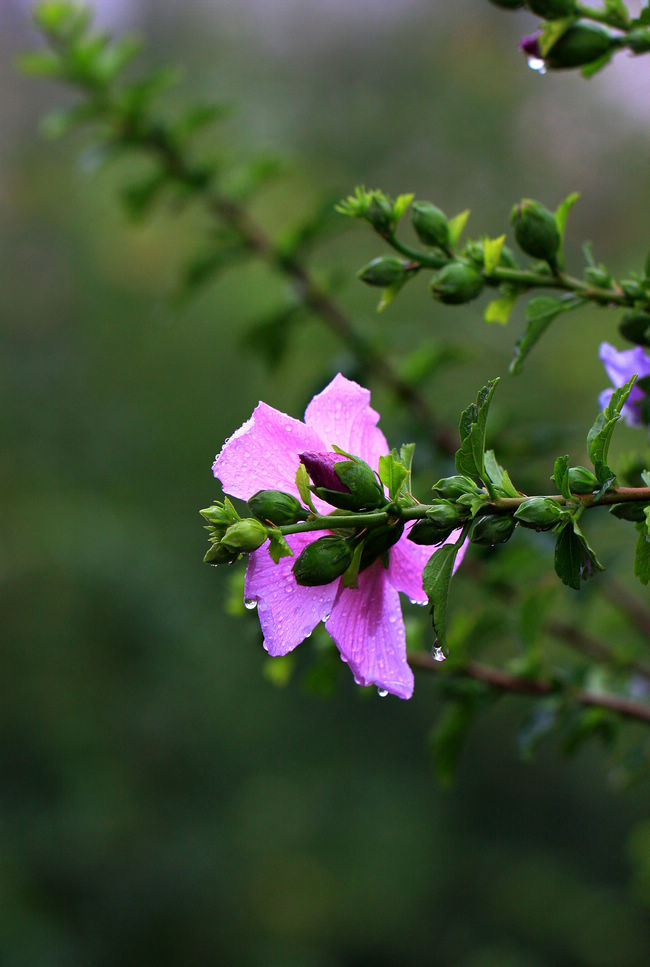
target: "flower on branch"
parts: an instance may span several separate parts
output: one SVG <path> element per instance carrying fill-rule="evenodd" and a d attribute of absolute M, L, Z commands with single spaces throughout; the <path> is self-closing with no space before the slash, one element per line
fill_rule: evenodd
<path fill-rule="evenodd" d="M 650 357 L 641 346 L 619 352 L 610 343 L 604 342 L 600 345 L 599 356 L 605 367 L 608 376 L 615 388 L 625 385 L 633 375 L 637 375 L 640 379 L 650 376 Z M 637 383 L 632 389 L 621 411 L 627 424 L 631 426 L 641 426 L 644 422 L 642 414 L 642 405 L 646 395 Z M 607 406 L 614 390 L 606 389 L 599 394 L 599 404 L 602 410 Z"/>
<path fill-rule="evenodd" d="M 275 565 L 264 547 L 250 554 L 244 589 L 245 598 L 256 601 L 266 649 L 271 656 L 285 655 L 303 641 L 322 620 L 344 660 L 349 666 L 358 685 L 374 685 L 401 698 L 412 697 L 414 676 L 406 660 L 405 632 L 398 591 L 417 604 L 427 604 L 421 573 L 433 550 L 406 540 L 411 525 L 406 525 L 399 540 L 359 571 L 356 587 L 347 587 L 340 577 L 324 585 L 308 586 L 297 583 L 293 569 L 295 561 L 306 547 L 323 536 L 322 532 L 291 533 L 285 537 L 295 557 L 283 557 Z M 379 414 L 369 406 L 371 392 L 339 374 L 308 404 L 303 423 L 260 401 L 252 415 L 226 442 L 214 462 L 213 471 L 229 495 L 246 500 L 260 490 L 275 489 L 299 496 L 295 475 L 302 461 L 315 479 L 322 473 L 338 492 L 347 489 L 335 472 L 346 459 L 333 448 L 355 456 L 376 471 L 380 458 L 390 452 L 383 434 L 377 425 Z M 313 498 L 318 513 L 328 514 L 333 508 L 317 494 Z"/>

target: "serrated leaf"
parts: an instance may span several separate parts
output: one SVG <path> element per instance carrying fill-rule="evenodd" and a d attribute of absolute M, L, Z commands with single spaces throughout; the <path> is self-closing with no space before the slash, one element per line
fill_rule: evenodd
<path fill-rule="evenodd" d="M 637 378 L 634 375 L 628 382 L 614 391 L 606 408 L 599 413 L 587 436 L 587 449 L 597 477 L 601 484 L 615 480 L 615 474 L 607 465 L 607 455 L 614 429 L 620 418 L 621 410 L 629 395 Z"/>
<path fill-rule="evenodd" d="M 509 322 L 510 315 L 518 297 L 518 293 L 512 293 L 498 298 L 489 302 L 485 309 L 484 316 L 485 321 L 489 323 L 497 323 L 505 326 Z"/>
<path fill-rule="evenodd" d="M 563 312 L 577 307 L 578 302 L 569 303 L 553 297 L 541 296 L 531 300 L 526 309 L 527 328 L 524 334 L 515 345 L 513 358 L 509 367 L 511 374 L 519 373 L 524 360 L 552 322 Z"/>
<path fill-rule="evenodd" d="M 494 239 L 485 239 L 483 244 L 484 262 L 484 270 L 486 276 L 490 276 L 498 266 L 506 236 L 504 234 Z"/>
<path fill-rule="evenodd" d="M 493 450 L 487 450 L 484 455 L 484 461 L 485 471 L 491 481 L 501 492 L 501 496 L 514 497 L 519 497 L 520 495 L 511 480 L 508 473 L 497 461 Z"/>
<path fill-rule="evenodd" d="M 449 220 L 448 224 L 449 230 L 450 245 L 452 248 L 456 246 L 464 229 L 470 214 L 470 210 L 466 209 Z"/>
<path fill-rule="evenodd" d="M 473 477 L 484 478 L 484 459 L 487 417 L 492 396 L 499 381 L 498 378 L 491 381 L 479 391 L 476 402 L 467 407 L 461 415 L 460 424 L 461 446 L 455 456 L 455 463 L 458 473 Z"/>
<path fill-rule="evenodd" d="M 642 584 L 647 585 L 650 581 L 650 536 L 648 536 L 647 528 L 643 527 L 640 531 L 635 550 L 634 569 L 634 574 Z"/>
<path fill-rule="evenodd" d="M 580 192 L 572 192 L 560 203 L 555 212 L 555 218 L 560 236 L 561 243 L 563 241 L 568 214 L 580 197 Z"/>
<path fill-rule="evenodd" d="M 559 491 L 567 500 L 571 500 L 572 496 L 569 485 L 569 458 L 566 454 L 565 456 L 556 458 L 554 465 L 553 479 Z"/>
<path fill-rule="evenodd" d="M 379 458 L 378 472 L 381 482 L 388 490 L 390 499 L 393 500 L 397 497 L 404 483 L 409 478 L 409 472 L 407 468 L 395 458 L 394 451 L 389 454 Z"/>

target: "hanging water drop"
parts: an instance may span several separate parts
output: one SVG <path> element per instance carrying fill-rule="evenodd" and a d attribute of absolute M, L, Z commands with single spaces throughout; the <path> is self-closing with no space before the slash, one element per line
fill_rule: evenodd
<path fill-rule="evenodd" d="M 537 72 L 541 74 L 546 74 L 546 66 L 545 61 L 541 58 L 534 56 L 529 56 L 527 59 L 528 67 L 532 70 Z"/>
<path fill-rule="evenodd" d="M 442 648 L 438 645 L 434 645 L 431 652 L 431 656 L 434 661 L 441 662 L 446 660 L 446 656 Z"/>
<path fill-rule="evenodd" d="M 254 599 L 244 599 L 244 607 L 248 610 L 254 610 L 257 606 L 258 602 Z"/>
<path fill-rule="evenodd" d="M 377 693 L 380 698 L 384 698 L 388 696 L 388 692 L 387 690 L 382 688 L 377 688 Z"/>

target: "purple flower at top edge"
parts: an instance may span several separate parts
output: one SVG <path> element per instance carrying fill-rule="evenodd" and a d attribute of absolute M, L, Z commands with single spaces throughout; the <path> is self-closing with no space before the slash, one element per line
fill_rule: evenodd
<path fill-rule="evenodd" d="M 422 570 L 434 549 L 407 541 L 408 524 L 401 539 L 390 549 L 388 569 L 379 559 L 359 574 L 358 589 L 344 588 L 340 579 L 323 586 L 310 587 L 297 585 L 291 569 L 301 550 L 322 534 L 313 532 L 291 535 L 286 538 L 295 555 L 273 563 L 265 546 L 250 554 L 245 582 L 244 597 L 258 602 L 258 613 L 267 652 L 273 656 L 285 655 L 307 638 L 321 620 L 359 685 L 374 685 L 406 700 L 413 693 L 413 673 L 407 662 L 404 626 L 398 592 L 406 594 L 414 603 L 427 604 L 422 584 Z M 245 501 L 260 489 L 277 489 L 299 496 L 294 479 L 303 453 L 331 454 L 333 445 L 366 461 L 376 471 L 380 457 L 390 452 L 383 434 L 377 426 L 379 415 L 369 406 L 371 392 L 339 374 L 309 402 L 303 423 L 260 401 L 250 418 L 225 442 L 212 467 L 227 493 Z M 325 514 L 332 508 L 314 496 L 314 505 Z M 448 540 L 457 540 L 457 531 Z"/>
<path fill-rule="evenodd" d="M 520 40 L 519 45 L 520 48 L 524 53 L 533 58 L 542 59 L 541 48 L 540 49 L 539 39 L 541 34 L 540 32 L 525 36 Z"/>
<path fill-rule="evenodd" d="M 605 367 L 608 376 L 615 388 L 622 386 L 635 374 L 640 378 L 650 376 L 650 358 L 643 348 L 638 346 L 628 350 L 618 351 L 610 343 L 602 342 L 599 351 L 599 356 Z M 640 404 L 644 397 L 643 391 L 635 385 L 621 411 L 626 423 L 631 426 L 642 426 Z M 602 410 L 607 406 L 613 393 L 613 389 L 605 389 L 599 396 L 599 404 Z"/>
<path fill-rule="evenodd" d="M 349 489 L 341 480 L 335 471 L 335 464 L 348 458 L 335 452 L 328 452 L 322 453 L 310 451 L 299 454 L 300 463 L 303 463 L 313 483 L 318 487 L 343 493 L 350 493 Z"/>

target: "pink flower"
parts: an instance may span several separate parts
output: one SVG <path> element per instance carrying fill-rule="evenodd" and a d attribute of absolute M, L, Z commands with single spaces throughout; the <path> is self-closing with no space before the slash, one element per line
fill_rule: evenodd
<path fill-rule="evenodd" d="M 641 346 L 619 352 L 610 344 L 603 342 L 600 347 L 599 356 L 604 365 L 609 378 L 616 388 L 622 386 L 635 374 L 640 378 L 650 376 L 650 358 Z M 637 426 L 642 425 L 640 405 L 644 398 L 644 392 L 635 384 L 632 389 L 628 398 L 621 411 L 628 425 Z M 605 389 L 599 396 L 599 404 L 602 410 L 607 406 L 613 393 L 613 389 Z"/>
<path fill-rule="evenodd" d="M 401 539 L 390 549 L 388 569 L 379 559 L 359 574 L 357 589 L 344 588 L 339 578 L 327 585 L 312 587 L 297 585 L 291 569 L 302 550 L 323 532 L 300 533 L 286 537 L 295 555 L 273 563 L 264 547 L 250 554 L 245 583 L 245 598 L 258 601 L 258 613 L 267 652 L 273 656 L 285 655 L 307 638 L 321 620 L 340 651 L 342 660 L 349 664 L 357 684 L 374 685 L 402 698 L 412 697 L 414 676 L 407 662 L 405 632 L 398 592 L 404 592 L 414 603 L 427 604 L 422 584 L 422 571 L 433 549 L 407 541 L 408 524 Z M 390 452 L 384 436 L 377 426 L 378 414 L 369 406 L 370 392 L 339 374 L 307 405 L 304 423 L 260 402 L 249 419 L 226 442 L 214 461 L 213 470 L 228 494 L 246 500 L 260 489 L 277 489 L 299 496 L 294 479 L 303 453 L 331 453 L 333 445 L 360 458 L 376 471 L 380 457 Z M 316 509 L 328 514 L 332 507 L 314 497 Z"/>

